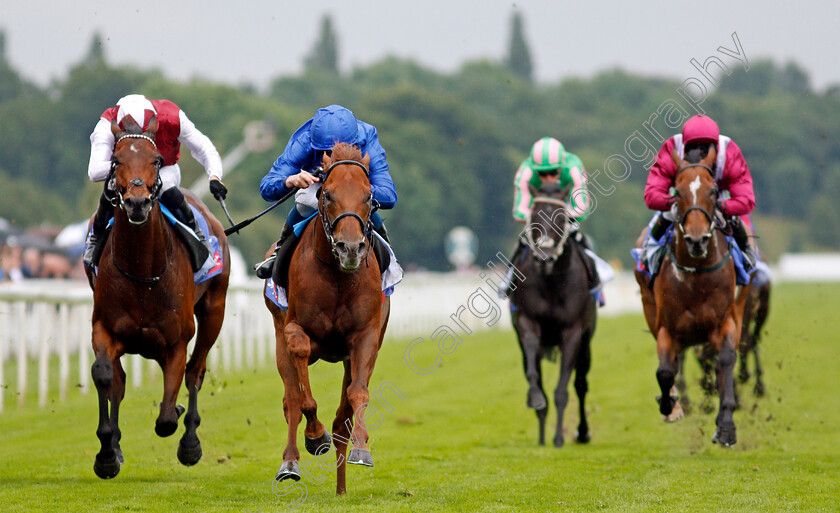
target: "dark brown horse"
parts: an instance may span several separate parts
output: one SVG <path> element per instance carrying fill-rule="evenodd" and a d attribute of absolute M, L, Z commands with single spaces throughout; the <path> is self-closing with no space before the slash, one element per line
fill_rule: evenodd
<path fill-rule="evenodd" d="M 332 441 L 336 448 L 337 494 L 346 494 L 346 463 L 373 466 L 373 460 L 368 447 L 368 434 L 364 421 L 365 408 L 369 400 L 368 386 L 387 325 L 390 309 L 390 298 L 383 298 L 379 268 L 370 241 L 369 220 L 373 210 L 372 192 L 368 176 L 369 157 L 353 146 L 339 142 L 323 160 L 326 177 L 319 195 L 318 221 L 313 220 L 302 233 L 289 265 L 288 311 L 284 311 L 266 298 L 266 304 L 274 319 L 277 365 L 285 387 L 283 406 L 288 428 L 288 438 L 281 465 L 275 480 L 300 479 L 299 452 L 297 445 L 297 430 L 302 416 L 306 416 L 305 447 L 313 455 L 329 451 L 331 436 L 317 416 L 317 406 L 310 387 L 308 366 L 319 360 L 344 363 L 344 373 L 340 402 L 332 427 Z M 347 447 L 350 443 L 353 447 L 347 457 Z"/>
<path fill-rule="evenodd" d="M 748 359 L 752 353 L 755 365 L 755 377 L 754 394 L 758 397 L 764 396 L 765 388 L 762 377 L 763 371 L 759 356 L 759 345 L 763 327 L 768 317 L 771 288 L 771 282 L 768 280 L 758 285 L 752 285 L 745 304 L 741 342 L 739 349 L 740 362 L 738 379 L 742 384 L 747 382 L 751 376 Z"/>
<path fill-rule="evenodd" d="M 640 287 L 647 324 L 656 339 L 659 366 L 656 374 L 661 393 L 658 399 L 659 409 L 666 421 L 680 420 L 683 411 L 677 401 L 675 381 L 678 371 L 678 360 L 686 347 L 704 343 L 714 356 L 717 373 L 717 386 L 720 402 L 713 441 L 729 447 L 737 442 L 733 414 L 736 404 L 733 370 L 737 357 L 744 303 L 747 294 L 738 292 L 734 267 L 724 235 L 717 227 L 715 211 L 718 192 L 711 167 L 715 161 L 715 149 L 711 145 L 706 156 L 702 159 L 702 150 L 689 152 L 685 161 L 672 154 L 678 170 L 675 186 L 678 219 L 659 273 L 652 288 L 646 275 L 637 270 L 635 274 Z"/>
<path fill-rule="evenodd" d="M 164 392 L 155 428 L 160 437 L 170 436 L 176 431 L 179 417 L 185 409 L 176 403 L 179 387 L 185 380 L 190 402 L 184 421 L 186 431 L 180 441 L 177 456 L 183 465 L 193 465 L 201 459 L 202 452 L 196 430 L 200 422 L 197 406 L 197 396 L 205 374 L 207 354 L 218 336 L 223 321 L 230 266 L 230 257 L 223 228 L 200 201 L 184 191 L 191 203 L 200 209 L 221 246 L 224 266 L 220 274 L 196 286 L 187 250 L 163 215 L 158 202 L 161 186 L 158 174 L 162 161 L 154 143 L 157 121 L 153 119 L 147 132 L 142 133 L 138 127 L 130 133 L 122 132 L 116 124 L 112 124 L 116 142 L 113 157 L 118 206 L 110 235 L 100 259 L 95 285 L 91 270 L 87 271 L 93 287 L 92 343 L 95 356 L 92 375 L 99 397 L 99 422 L 97 433 L 102 446 L 95 460 L 94 471 L 101 478 L 114 478 L 118 473 L 124 457 L 120 448 L 119 409 L 125 390 L 125 374 L 119 358 L 124 353 L 138 354 L 158 362 L 163 370 Z M 187 344 L 196 332 L 195 316 L 198 322 L 195 348 L 187 363 Z"/>
<path fill-rule="evenodd" d="M 597 309 L 595 300 L 589 293 L 584 250 L 577 242 L 570 240 L 571 222 L 566 213 L 566 201 L 570 186 L 561 190 L 556 183 L 546 183 L 538 190 L 531 191 L 534 197 L 530 221 L 525 233 L 529 248 L 523 264 L 515 264 L 523 276 L 513 291 L 511 298 L 513 323 L 523 355 L 524 368 L 529 387 L 526 405 L 537 412 L 540 446 L 545 444 L 545 427 L 548 405 L 542 383 L 541 360 L 545 355 L 559 350 L 561 354 L 560 378 L 554 392 L 554 400 L 557 410 L 557 424 L 553 444 L 560 448 L 564 444 L 563 417 L 568 401 L 568 386 L 573 370 L 575 374 L 575 388 L 579 401 L 579 422 L 576 441 L 586 443 L 590 438 L 585 409 L 585 398 L 588 388 L 586 376 L 590 367 L 591 357 L 590 343 L 596 327 Z"/>

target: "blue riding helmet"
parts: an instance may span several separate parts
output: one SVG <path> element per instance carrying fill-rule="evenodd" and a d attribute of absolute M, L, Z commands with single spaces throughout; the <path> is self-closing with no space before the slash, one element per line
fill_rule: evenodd
<path fill-rule="evenodd" d="M 358 137 L 358 130 L 356 118 L 351 111 L 341 106 L 335 104 L 319 109 L 313 117 L 310 129 L 310 143 L 313 149 L 323 151 L 331 149 L 335 143 L 342 142 L 349 144 L 355 144 Z"/>

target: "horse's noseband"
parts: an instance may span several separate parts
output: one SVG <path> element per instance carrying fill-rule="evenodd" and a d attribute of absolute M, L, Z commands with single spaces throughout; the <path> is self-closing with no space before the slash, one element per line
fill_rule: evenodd
<path fill-rule="evenodd" d="M 322 197 L 319 203 L 319 214 L 321 218 L 324 231 L 330 243 L 333 256 L 338 259 L 338 252 L 336 248 L 336 242 L 334 238 L 334 232 L 339 221 L 346 217 L 350 217 L 354 218 L 360 223 L 363 234 L 366 239 L 369 239 L 370 233 L 370 219 L 374 212 L 378 209 L 379 205 L 375 199 L 371 198 L 372 206 L 365 221 L 359 214 L 353 211 L 347 211 L 340 214 L 333 220 L 330 219 L 325 207 L 323 197 Z M 326 180 L 329 176 L 330 172 L 338 165 L 354 165 L 360 167 L 365 173 L 366 177 L 369 177 L 369 169 L 363 164 L 354 160 L 341 160 L 333 163 L 328 167 L 324 174 L 324 183 L 326 186 Z M 370 249 L 370 245 L 369 243 L 365 255 L 365 259 Z"/>

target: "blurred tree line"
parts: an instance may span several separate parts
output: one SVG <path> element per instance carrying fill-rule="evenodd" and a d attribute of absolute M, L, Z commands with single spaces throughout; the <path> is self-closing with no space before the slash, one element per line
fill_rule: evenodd
<path fill-rule="evenodd" d="M 522 36 L 521 18 L 514 17 L 510 54 L 502 61 L 468 61 L 455 73 L 439 73 L 406 59 L 389 58 L 342 74 L 338 65 L 338 41 L 329 18 L 323 18 L 320 36 L 300 75 L 276 77 L 265 94 L 248 85 L 233 87 L 196 79 L 182 84 L 169 79 L 159 70 L 109 65 L 100 37 L 95 35 L 90 51 L 67 75 L 44 89 L 31 84 L 6 62 L 0 36 L 0 215 L 23 227 L 47 222 L 64 225 L 91 215 L 102 186 L 88 182 L 89 135 L 100 114 L 122 96 L 134 92 L 175 101 L 224 154 L 242 142 L 243 127 L 252 120 L 265 120 L 276 131 L 277 141 L 268 151 L 251 154 L 223 179 L 230 190 L 227 204 L 236 221 L 246 218 L 268 206 L 258 195 L 258 185 L 291 134 L 321 106 L 337 102 L 351 109 L 358 118 L 376 125 L 400 196 L 396 209 L 383 213 L 402 264 L 440 270 L 449 268 L 443 250 L 444 235 L 456 225 L 470 226 L 479 237 L 479 266 L 501 251 L 508 254 L 521 227 L 511 220 L 513 174 L 533 142 L 547 134 L 558 138 L 592 170 L 602 169 L 607 156 L 625 153 L 625 142 L 668 99 L 677 98 L 675 80 L 635 75 L 619 69 L 606 70 L 589 79 L 570 77 L 558 83 L 534 84 L 527 44 Z M 757 198 L 756 220 L 763 250 L 773 259 L 786 250 L 840 249 L 840 140 L 840 87 L 817 94 L 798 65 L 758 61 L 725 77 L 703 107 L 741 147 L 752 170 Z M 616 183 L 613 195 L 598 197 L 598 208 L 583 225 L 604 257 L 629 263 L 628 249 L 651 215 L 641 200 L 647 169 L 635 162 L 627 180 Z M 258 261 L 278 235 L 289 203 L 230 238 L 250 261 Z M 182 148 L 182 186 L 190 186 L 204 171 Z M 206 201 L 221 220 L 225 216 L 209 195 Z"/>

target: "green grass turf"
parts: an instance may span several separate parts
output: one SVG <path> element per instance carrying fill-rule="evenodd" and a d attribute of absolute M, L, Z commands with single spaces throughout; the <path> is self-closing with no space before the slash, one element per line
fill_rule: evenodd
<path fill-rule="evenodd" d="M 403 360 L 407 342 L 386 344 L 380 353 L 370 389 L 390 382 L 405 395 L 404 401 L 388 390 L 381 396 L 394 410 L 389 412 L 379 398 L 371 401 L 381 407 L 370 421 L 383 420 L 371 434 L 375 468 L 348 467 L 348 496 L 334 496 L 335 473 L 323 471 L 303 449 L 302 463 L 310 471 L 296 488 L 272 490 L 272 479 L 281 461 L 287 431 L 282 411 L 282 383 L 275 370 L 209 375 L 200 397 L 204 459 L 194 467 L 182 467 L 174 455 L 183 426 L 175 436 L 161 440 L 152 431 L 163 387 L 156 381 L 139 390 L 129 388 L 121 410 L 122 446 L 127 461 L 116 479 L 102 482 L 91 470 L 98 447 L 96 393 L 81 397 L 75 390 L 65 402 L 55 401 L 42 410 L 32 400 L 21 410 L 7 397 L 7 410 L 0 415 L 0 511 L 146 511 L 150 512 L 285 511 L 306 493 L 296 511 L 837 511 L 840 507 L 840 451 L 838 447 L 837 348 L 839 285 L 776 285 L 763 345 L 767 397 L 755 400 L 749 387 L 741 387 L 742 407 L 735 415 L 739 443 L 730 450 L 711 444 L 715 415 L 695 411 L 677 424 L 663 424 L 653 398 L 657 394 L 655 344 L 639 315 L 600 320 L 594 343 L 588 407 L 593 442 L 582 446 L 572 442 L 577 423 L 577 403 L 573 390 L 566 414 L 566 447 L 536 446 L 536 415 L 525 407 L 526 388 L 518 345 L 510 330 L 469 336 L 453 352 L 441 356 L 441 365 L 428 375 L 414 374 Z M 339 394 L 340 366 L 318 362 L 312 369 L 312 381 L 322 421 L 330 427 Z M 430 366 L 436 355 L 430 333 L 411 353 L 418 366 Z M 687 364 L 690 397 L 699 400 L 697 364 Z M 543 362 L 549 396 L 557 378 L 557 363 Z M 548 440 L 553 433 L 554 409 L 552 404 Z"/>

